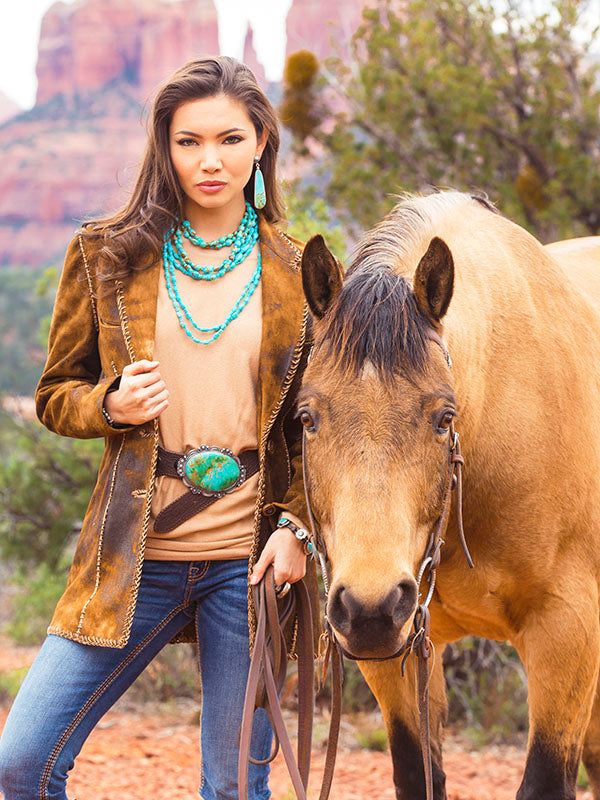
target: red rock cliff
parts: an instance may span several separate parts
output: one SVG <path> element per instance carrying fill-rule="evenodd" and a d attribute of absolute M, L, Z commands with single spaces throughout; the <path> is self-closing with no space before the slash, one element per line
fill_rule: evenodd
<path fill-rule="evenodd" d="M 40 36 L 37 67 L 38 87 L 36 105 L 42 104 L 59 94 L 70 96 L 97 90 L 113 80 L 132 86 L 143 100 L 157 84 L 188 59 L 202 54 L 219 53 L 217 15 L 213 0 L 180 0 L 174 3 L 163 0 L 78 0 L 70 6 L 60 2 L 54 4 L 44 16 Z"/>
<path fill-rule="evenodd" d="M 156 86 L 189 58 L 219 52 L 217 14 L 212 0 L 78 0 L 71 5 L 57 1 L 45 14 L 41 28 L 37 73 L 39 82 L 36 105 L 31 110 L 13 115 L 0 126 L 0 263 L 23 266 L 62 262 L 67 242 L 83 217 L 106 214 L 126 201 L 142 157 L 146 136 L 144 122 Z M 307 46 L 321 57 L 330 53 L 330 36 L 343 45 L 358 24 L 363 0 L 295 0 L 288 16 L 288 52 Z M 253 49 L 252 36 L 246 35 L 244 57 L 263 82 L 265 75 Z"/>

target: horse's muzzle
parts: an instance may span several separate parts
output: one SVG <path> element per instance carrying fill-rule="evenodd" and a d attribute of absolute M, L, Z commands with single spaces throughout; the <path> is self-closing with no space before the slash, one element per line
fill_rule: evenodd
<path fill-rule="evenodd" d="M 332 588 L 328 601 L 327 616 L 329 621 L 348 653 L 357 658 L 386 658 L 397 652 L 401 647 L 404 641 L 402 630 L 415 611 L 417 598 L 417 584 L 413 577 L 406 577 L 377 603 L 366 604 L 356 597 L 349 586 L 341 585 Z"/>

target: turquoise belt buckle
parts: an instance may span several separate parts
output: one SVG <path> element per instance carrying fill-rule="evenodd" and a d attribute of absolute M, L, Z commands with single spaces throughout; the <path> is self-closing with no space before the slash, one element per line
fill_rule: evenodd
<path fill-rule="evenodd" d="M 226 448 L 202 445 L 198 448 L 190 449 L 177 463 L 177 472 L 191 492 L 209 497 L 215 496 L 220 497 L 237 489 L 246 478 L 246 468 L 232 451 Z"/>

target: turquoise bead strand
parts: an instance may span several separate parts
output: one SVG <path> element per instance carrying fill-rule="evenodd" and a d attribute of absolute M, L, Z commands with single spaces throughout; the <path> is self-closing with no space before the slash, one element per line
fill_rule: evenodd
<path fill-rule="evenodd" d="M 192 340 L 199 344 L 209 344 L 214 341 L 222 334 L 229 324 L 239 316 L 250 300 L 260 280 L 262 269 L 262 258 L 259 250 L 257 265 L 250 279 L 242 291 L 240 296 L 223 322 L 215 326 L 200 326 L 193 319 L 187 307 L 180 296 L 172 273 L 168 273 L 166 281 L 168 294 L 172 302 L 181 327 Z M 201 333 L 213 333 L 208 339 L 201 339 L 194 335 L 186 324 L 184 316 L 188 319 L 194 328 Z"/>
<path fill-rule="evenodd" d="M 195 234 L 188 220 L 184 220 L 179 228 L 170 230 L 166 240 L 167 247 L 166 251 L 169 261 L 186 274 L 195 279 L 204 280 L 215 280 L 227 273 L 244 260 L 252 250 L 258 238 L 258 221 L 256 213 L 250 204 L 246 201 L 246 211 L 238 227 L 234 233 L 223 236 L 215 240 L 208 242 Z M 219 249 L 231 243 L 232 247 L 230 255 L 225 258 L 221 264 L 213 265 L 194 265 L 183 248 L 182 233 L 194 244 L 205 249 Z"/>
<path fill-rule="evenodd" d="M 193 319 L 178 290 L 175 270 L 179 270 L 196 280 L 216 280 L 244 261 L 251 252 L 259 237 L 257 214 L 250 204 L 246 202 L 246 211 L 236 231 L 209 242 L 196 235 L 188 221 L 184 220 L 177 229 L 171 228 L 165 236 L 163 244 L 163 265 L 167 290 L 180 324 L 186 335 L 199 344 L 209 344 L 217 339 L 231 323 L 238 317 L 249 302 L 260 281 L 262 269 L 262 260 L 259 248 L 256 268 L 224 321 L 216 326 L 200 326 Z M 182 234 L 196 245 L 208 249 L 219 249 L 229 245 L 233 246 L 230 254 L 221 264 L 204 266 L 193 264 L 185 252 L 181 238 Z M 198 338 L 186 324 L 186 319 L 197 332 L 211 334 L 208 338 Z"/>

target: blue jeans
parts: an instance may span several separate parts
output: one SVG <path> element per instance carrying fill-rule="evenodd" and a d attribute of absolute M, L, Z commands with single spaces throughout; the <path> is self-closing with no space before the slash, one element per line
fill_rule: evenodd
<path fill-rule="evenodd" d="M 202 764 L 199 793 L 204 800 L 237 800 L 237 772 L 239 733 L 248 668 L 247 582 L 248 559 L 219 561 L 145 561 L 130 638 L 124 649 L 86 645 L 52 634 L 47 636 L 13 703 L 0 740 L 0 789 L 8 800 L 66 800 L 66 779 L 82 746 L 95 725 L 167 643 L 194 618 L 199 642 L 199 664 L 202 688 L 201 743 Z M 272 745 L 272 730 L 265 709 L 257 709 L 254 717 L 251 753 L 255 758 L 266 759 Z M 249 765 L 250 800 L 266 800 L 271 796 L 268 784 L 269 766 Z"/>

